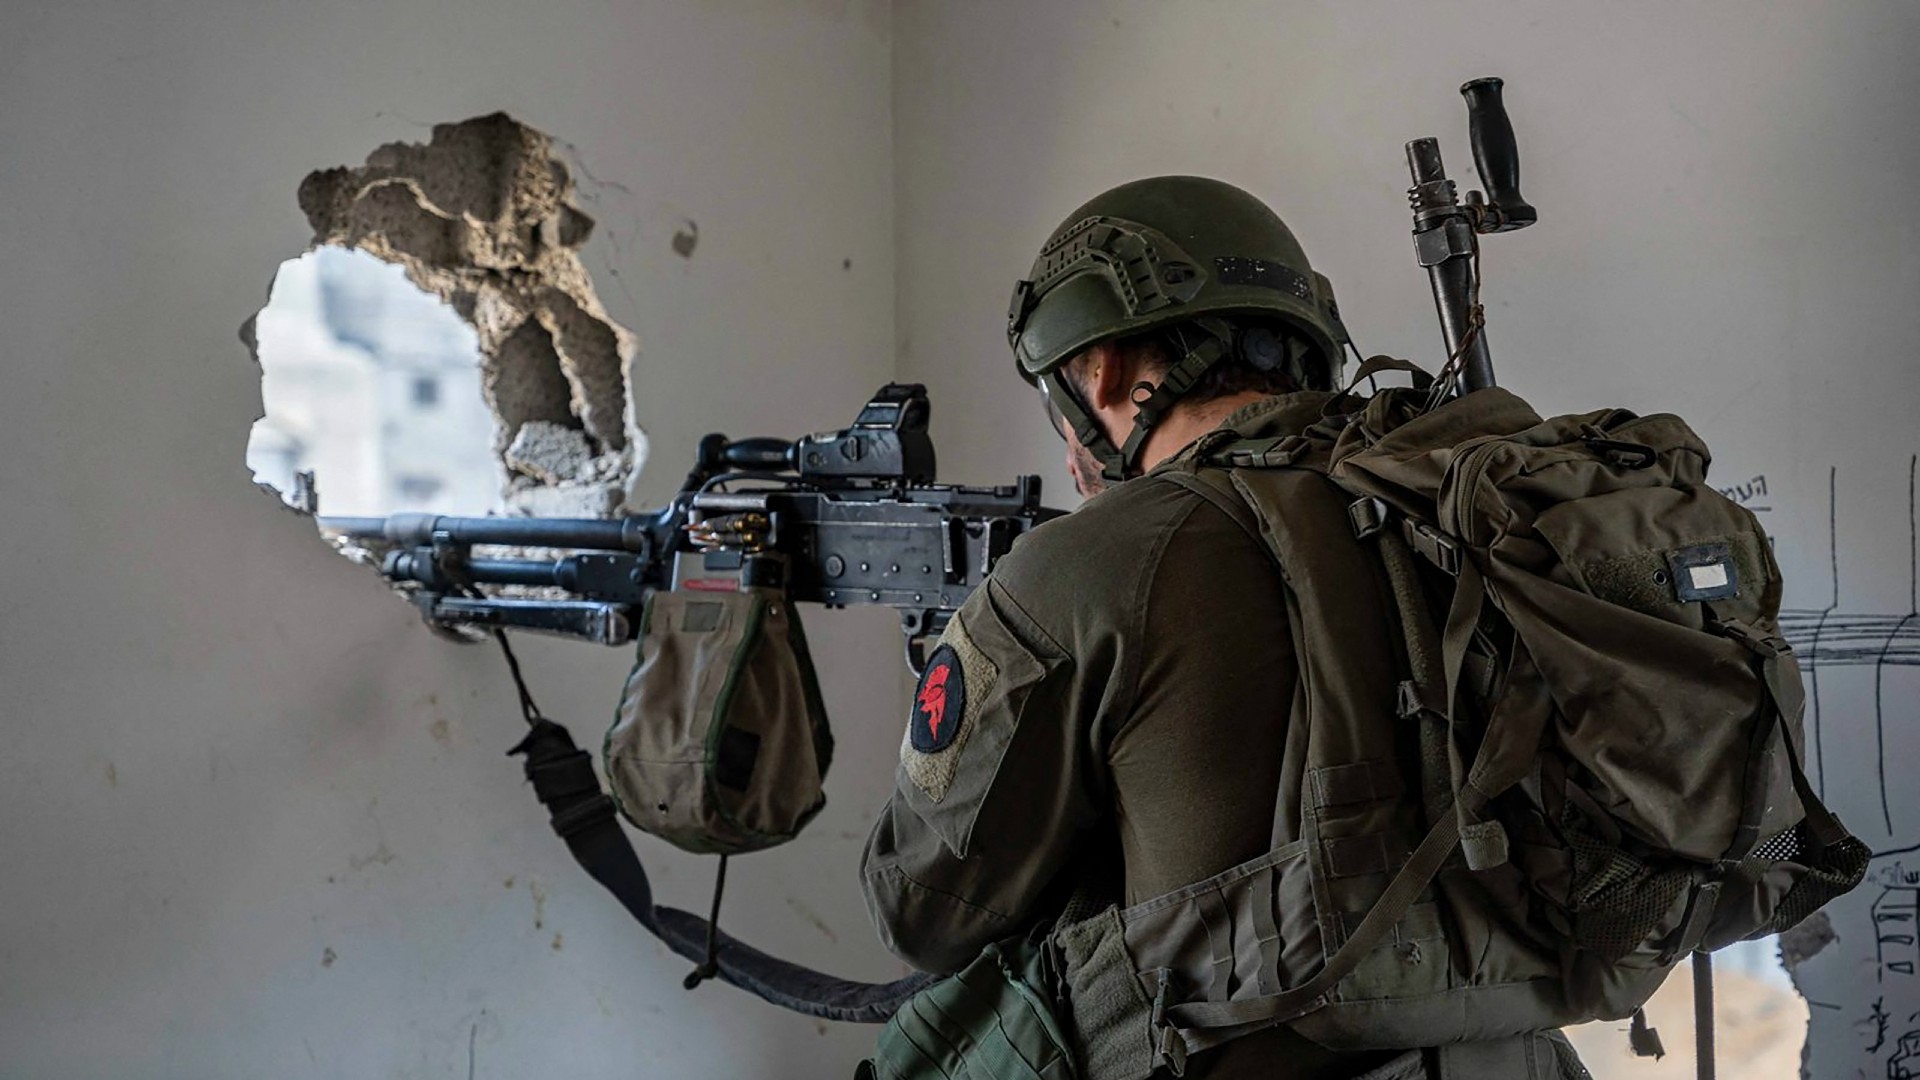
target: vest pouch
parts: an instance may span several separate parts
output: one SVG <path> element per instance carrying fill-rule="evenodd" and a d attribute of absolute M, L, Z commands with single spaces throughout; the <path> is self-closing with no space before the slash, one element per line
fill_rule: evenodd
<path fill-rule="evenodd" d="M 909 999 L 897 1010 L 880 1035 L 874 1056 L 858 1065 L 855 1080 L 948 1080 L 957 1076 L 977 1080 L 1074 1080 L 1078 1076 L 1065 1034 L 1055 1014 L 1053 963 L 1044 941 L 1016 938 L 988 946 L 966 967 Z"/>
<path fill-rule="evenodd" d="M 735 592 L 657 591 L 645 605 L 637 661 L 627 680 L 615 722 L 606 736 L 603 755 L 611 793 L 624 816 L 635 826 L 692 853 L 734 854 L 763 849 L 791 839 L 824 805 L 823 783 L 833 744 L 798 612 L 779 590 L 745 589 Z"/>

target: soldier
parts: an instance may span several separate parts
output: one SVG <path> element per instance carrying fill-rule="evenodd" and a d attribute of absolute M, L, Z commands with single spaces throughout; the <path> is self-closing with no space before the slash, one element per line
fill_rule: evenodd
<path fill-rule="evenodd" d="M 1020 373 L 1042 390 L 1085 505 L 1022 539 L 959 613 L 928 661 L 913 700 L 895 793 L 870 837 L 862 871 L 869 909 L 887 946 L 916 967 L 946 973 L 969 963 L 982 947 L 1059 916 L 1067 892 L 1110 880 L 1110 900 L 1126 906 L 1159 896 L 1264 854 L 1298 819 L 1299 792 L 1281 789 L 1289 757 L 1304 752 L 1288 725 L 1299 676 L 1281 575 L 1257 537 L 1192 487 L 1149 479 L 1193 464 L 1195 440 L 1221 429 L 1247 439 L 1290 434 L 1318 419 L 1326 394 L 1334 386 L 1346 337 L 1326 278 L 1313 273 L 1297 240 L 1270 208 L 1237 187 L 1198 177 L 1161 177 L 1124 184 L 1089 201 L 1052 235 L 1014 298 L 1009 331 Z M 1425 1076 L 1417 1053 L 1334 1053 L 1280 1025 L 1195 1057 L 1187 1076 L 1232 1077 Z"/>
<path fill-rule="evenodd" d="M 1017 294 L 1011 336 L 1021 375 L 1038 385 L 1067 444 L 1068 463 L 1086 505 L 1021 541 L 962 612 L 930 658 L 913 703 L 896 793 L 871 835 L 863 870 L 869 906 L 887 946 L 915 966 L 942 972 L 962 966 L 983 946 L 1058 912 L 1045 903 L 1064 872 L 1091 873 L 1075 853 L 1095 850 L 1119 865 L 1122 904 L 1148 899 L 1262 854 L 1268 847 L 1296 674 L 1281 581 L 1267 553 L 1220 509 L 1175 484 L 1119 482 L 1169 464 L 1199 436 L 1223 424 L 1249 434 L 1273 434 L 1278 393 L 1330 386 L 1344 337 L 1327 290 L 1316 291 L 1304 253 L 1282 221 L 1252 196 L 1220 181 L 1169 176 L 1130 183 L 1092 199 L 1055 232 Z M 1330 1053 L 1280 1027 L 1225 1047 L 1193 1075 L 1271 1077 L 1278 1062 L 1300 1077 L 1351 1077 L 1373 1062 Z M 1154 273 L 1129 298 L 1129 255 Z M 1238 274 L 1214 273 L 1214 258 L 1237 260 Z"/>

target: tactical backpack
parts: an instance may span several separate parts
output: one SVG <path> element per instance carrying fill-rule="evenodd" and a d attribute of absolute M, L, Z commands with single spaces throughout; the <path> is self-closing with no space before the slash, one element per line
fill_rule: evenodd
<path fill-rule="evenodd" d="M 1344 395 L 1296 394 L 1284 408 L 1325 417 L 1296 435 L 1248 440 L 1226 429 L 1206 436 L 1186 460 L 1143 481 L 1180 483 L 1217 504 L 1273 554 L 1284 580 L 1300 669 L 1289 754 L 1269 853 L 1208 879 L 1055 934 L 1084 1075 L 1136 1079 L 1240 1035 L 1282 1023 L 1332 1049 L 1405 1048 L 1489 1040 L 1591 1020 L 1634 1017 L 1636 1050 L 1658 1044 L 1637 1011 L 1681 957 L 1786 929 L 1861 879 L 1869 853 L 1819 802 L 1800 768 L 1802 690 L 1794 657 L 1777 628 L 1781 577 L 1757 520 L 1706 484 L 1707 449 L 1679 417 L 1610 410 L 1544 420 L 1512 393 L 1491 387 L 1435 407 L 1423 373 L 1412 388 L 1385 391 L 1362 403 Z M 1407 363 L 1379 359 L 1361 368 L 1365 375 Z"/>

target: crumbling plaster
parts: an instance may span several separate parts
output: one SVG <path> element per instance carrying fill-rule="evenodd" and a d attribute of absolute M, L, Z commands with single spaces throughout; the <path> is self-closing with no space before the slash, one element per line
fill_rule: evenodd
<path fill-rule="evenodd" d="M 115 2 L 12 10 L 0 46 L 0 214 L 14 257 L 1 266 L 0 487 L 7 499 L 0 671 L 12 750 L 0 760 L 0 911 L 0 1075 L 40 1077 L 842 1075 L 873 1034 L 760 1010 L 720 987 L 681 991 L 683 971 L 569 860 L 505 752 L 521 726 L 497 655 L 437 640 L 379 584 L 251 487 L 243 460 L 248 423 L 261 412 L 257 371 L 233 333 L 263 303 L 274 268 L 315 239 L 295 192 L 310 172 L 363 162 L 373 147 L 432 141 L 432 124 L 507 112 L 556 141 L 594 230 L 576 253 L 609 320 L 641 336 L 634 424 L 647 432 L 655 461 L 636 482 L 642 503 L 671 492 L 702 433 L 778 434 L 839 425 L 892 372 L 888 10 L 884 4 L 471 3 L 449 13 L 417 4 L 281 6 L 192 0 L 163 7 Z M 809 622 L 843 754 L 807 843 L 736 864 L 727 917 L 742 935 L 859 977 L 899 973 L 869 932 L 853 873 L 866 820 L 889 786 L 905 687 L 873 664 L 899 652 L 889 621 L 850 613 Z M 618 651 L 527 638 L 520 651 L 542 705 L 592 743 L 609 719 L 630 658 Z M 704 902 L 712 865 L 642 840 L 663 898 L 694 908 Z M 689 219 L 701 223 L 698 250 L 683 258 L 671 241 Z"/>
<path fill-rule="evenodd" d="M 416 286 L 445 300 L 478 331 L 483 392 L 498 424 L 495 450 L 509 477 L 505 500 L 510 511 L 566 516 L 607 516 L 623 506 L 632 478 L 644 461 L 645 439 L 632 417 L 629 371 L 638 347 L 633 332 L 609 317 L 578 254 L 595 225 L 576 203 L 573 177 L 548 136 L 499 112 L 435 127 L 426 143 L 389 143 L 372 150 L 363 166 L 313 171 L 299 185 L 299 203 L 313 229 L 313 243 L 354 247 L 401 266 Z"/>

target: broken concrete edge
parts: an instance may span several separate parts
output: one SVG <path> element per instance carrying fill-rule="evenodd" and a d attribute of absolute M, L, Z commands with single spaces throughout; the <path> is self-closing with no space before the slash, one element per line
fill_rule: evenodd
<path fill-rule="evenodd" d="M 317 515 L 305 503 L 299 491 L 283 491 L 275 485 L 261 479 L 248 462 L 259 427 L 267 419 L 263 391 L 259 414 L 250 422 L 241 464 L 255 488 L 268 495 L 285 511 L 304 518 L 312 518 Z M 274 267 L 274 272 L 269 276 L 265 299 L 260 308 L 242 322 L 237 332 L 238 338 L 246 348 L 257 377 L 264 379 L 265 368 L 259 353 L 257 325 L 259 315 L 270 302 L 274 287 L 285 263 Z"/>
<path fill-rule="evenodd" d="M 526 421 L 541 420 L 582 430 L 597 456 L 628 449 L 631 362 L 639 349 L 632 333 L 609 317 L 578 254 L 594 225 L 575 200 L 572 172 L 556 154 L 553 139 L 500 112 L 454 124 L 435 125 L 428 144 L 389 143 L 373 150 L 362 167 L 319 170 L 302 180 L 298 199 L 314 231 L 314 243 L 355 247 L 400 266 L 417 287 L 443 298 L 477 330 L 487 402 L 501 425 L 496 451 L 503 454 Z"/>
<path fill-rule="evenodd" d="M 554 137 L 557 153 L 577 181 L 572 193 L 576 205 L 586 208 L 594 224 L 590 235 L 582 236 L 578 250 L 583 262 L 595 265 L 633 311 L 640 306 L 620 268 L 643 231 L 636 192 L 619 181 L 594 174 L 589 157 L 574 143 Z M 640 507 L 640 474 L 650 451 L 650 442 L 639 419 L 636 396 L 628 392 L 624 421 L 632 465 L 629 469 L 625 506 Z M 692 223 L 692 219 L 673 208 L 661 204 L 651 216 Z M 629 387 L 637 385 L 638 350 L 626 360 L 624 378 Z"/>
<path fill-rule="evenodd" d="M 1777 936 L 1778 957 L 1795 992 L 1810 1003 L 1812 999 L 1801 982 L 1800 966 L 1829 948 L 1839 940 L 1828 913 L 1824 910 L 1815 912 Z M 1802 1033 L 1800 1060 L 1800 1075 L 1805 1078 L 1811 1074 L 1811 1010 L 1809 1010 L 1808 1029 Z"/>
<path fill-rule="evenodd" d="M 1794 926 L 1779 935 L 1777 939 L 1780 962 L 1790 977 L 1796 977 L 1799 966 L 1822 952 L 1839 940 L 1826 911 L 1816 911 Z"/>
<path fill-rule="evenodd" d="M 326 245 L 357 249 L 400 267 L 415 286 L 446 301 L 475 330 L 480 343 L 483 393 L 497 426 L 495 452 L 508 477 L 501 494 L 509 514 L 610 518 L 626 511 L 649 445 L 636 419 L 631 383 L 638 338 L 608 314 L 579 255 L 595 224 L 577 202 L 572 172 L 547 135 L 498 112 L 456 123 L 435 125 L 426 144 L 395 142 L 375 147 L 362 166 L 321 169 L 302 179 L 297 199 L 314 233 L 304 255 Z M 331 534 L 328 544 L 353 561 L 378 567 L 385 553 L 380 547 Z M 240 325 L 239 338 L 261 372 L 256 312 Z M 252 482 L 292 512 L 311 517 L 314 510 L 255 476 Z M 533 452 L 543 436 L 550 443 L 564 430 L 566 445 Z M 266 287 L 270 302 L 277 266 Z"/>

